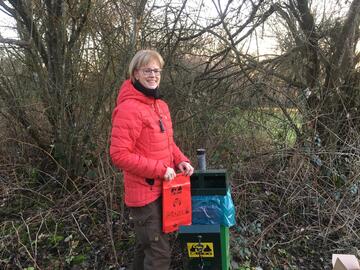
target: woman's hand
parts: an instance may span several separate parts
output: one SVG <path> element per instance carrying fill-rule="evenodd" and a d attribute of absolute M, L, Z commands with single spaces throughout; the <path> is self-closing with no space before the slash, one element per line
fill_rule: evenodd
<path fill-rule="evenodd" d="M 169 167 L 167 167 L 164 177 L 165 180 L 169 181 L 173 180 L 176 176 L 176 173 L 173 168 Z"/>
<path fill-rule="evenodd" d="M 194 168 L 187 162 L 184 161 L 178 164 L 178 166 L 179 170 L 187 176 L 191 176 L 193 174 L 194 170 Z"/>

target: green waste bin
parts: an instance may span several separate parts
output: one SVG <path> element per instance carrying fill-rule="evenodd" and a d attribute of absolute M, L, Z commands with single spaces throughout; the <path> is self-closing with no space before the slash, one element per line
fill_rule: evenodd
<path fill-rule="evenodd" d="M 180 226 L 178 235 L 181 245 L 183 253 L 183 264 L 185 270 L 196 270 L 200 269 L 205 270 L 230 270 L 230 256 L 229 233 L 229 228 L 220 224 L 194 224 L 189 226 Z M 229 190 L 226 170 L 208 170 L 204 171 L 195 171 L 191 178 L 191 190 L 192 196 L 226 195 Z"/>
<path fill-rule="evenodd" d="M 181 244 L 183 251 L 183 261 L 184 269 L 189 270 L 196 270 L 200 269 L 207 270 L 226 270 L 230 269 L 229 231 L 229 228 L 221 225 L 193 225 L 189 226 L 180 226 L 179 233 Z"/>

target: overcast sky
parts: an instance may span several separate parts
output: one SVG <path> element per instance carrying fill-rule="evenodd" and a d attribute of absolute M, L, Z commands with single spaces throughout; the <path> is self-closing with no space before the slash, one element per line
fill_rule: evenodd
<path fill-rule="evenodd" d="M 0 10 L 0 33 L 3 38 L 16 38 L 17 36 L 15 29 L 14 31 L 15 23 L 15 22 L 13 18 L 9 16 L 1 9 Z"/>
<path fill-rule="evenodd" d="M 345 0 L 314 0 L 312 7 L 312 11 L 318 16 L 315 16 L 316 19 L 321 20 L 326 13 L 328 17 L 329 16 L 344 16 L 348 8 L 349 2 Z M 265 28 L 265 32 L 257 32 L 257 38 L 253 36 L 249 45 L 249 48 L 252 53 L 256 53 L 256 48 L 260 49 L 259 50 L 259 54 L 268 54 L 274 52 L 277 44 L 274 38 L 271 37 L 271 31 Z M 16 38 L 17 36 L 15 29 L 15 21 L 9 16 L 0 8 L 0 33 L 3 38 Z M 208 0 L 204 0 L 202 7 L 205 15 L 204 18 L 212 17 L 217 15 L 216 9 L 214 8 L 214 1 Z M 190 5 L 187 7 L 192 10 L 196 11 L 199 7 L 202 1 L 189 1 Z M 226 3 L 226 1 L 219 2 L 215 2 L 216 3 Z M 163 1 L 165 0 L 158 0 Z"/>

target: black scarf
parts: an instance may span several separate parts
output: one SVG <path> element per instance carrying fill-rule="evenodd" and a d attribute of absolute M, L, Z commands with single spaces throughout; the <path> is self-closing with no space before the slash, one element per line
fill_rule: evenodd
<path fill-rule="evenodd" d="M 140 83 L 139 80 L 135 80 L 133 83 L 133 84 L 135 88 L 136 89 L 142 93 L 146 96 L 156 98 L 154 99 L 158 99 L 161 98 L 160 93 L 158 87 L 154 89 L 147 88 Z"/>

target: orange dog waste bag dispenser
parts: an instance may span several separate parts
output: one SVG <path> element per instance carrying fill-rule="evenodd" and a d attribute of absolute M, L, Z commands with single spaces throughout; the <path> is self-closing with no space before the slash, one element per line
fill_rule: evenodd
<path fill-rule="evenodd" d="M 162 203 L 163 207 L 163 233 L 169 233 L 178 230 L 179 225 L 191 225 L 192 219 L 191 196 L 190 177 L 182 174 L 178 174 L 172 181 L 163 181 L 163 199 Z"/>

